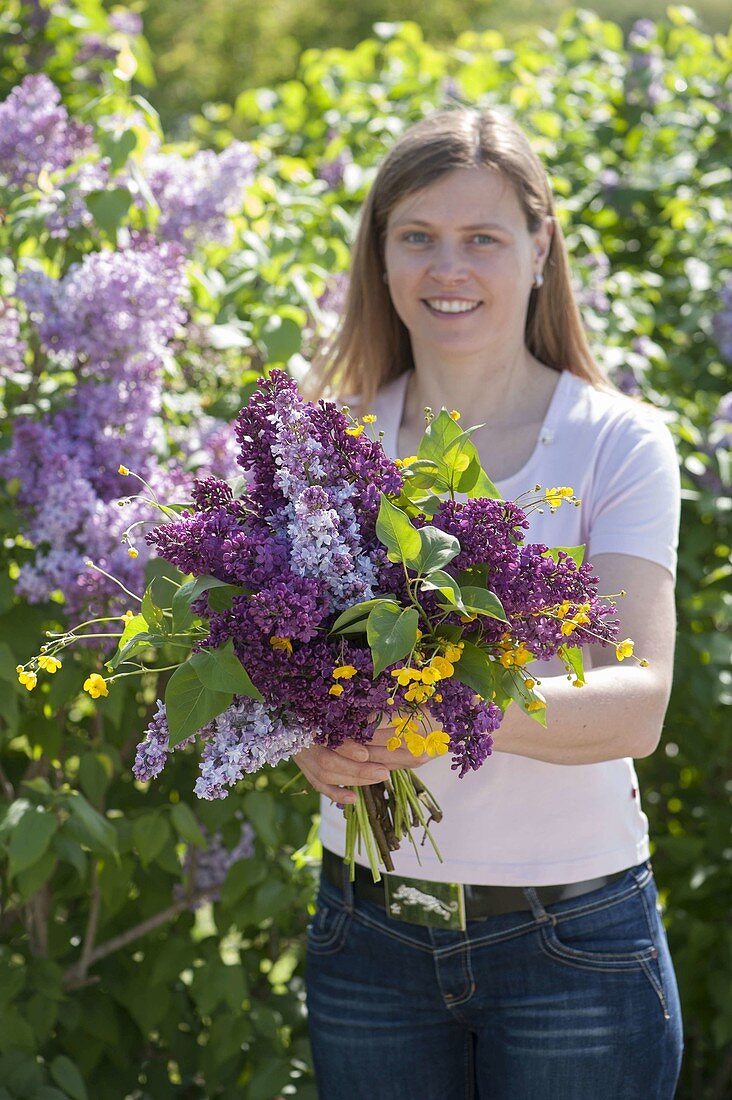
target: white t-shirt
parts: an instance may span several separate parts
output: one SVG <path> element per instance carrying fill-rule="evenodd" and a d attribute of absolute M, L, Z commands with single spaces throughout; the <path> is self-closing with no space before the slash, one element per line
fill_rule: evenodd
<path fill-rule="evenodd" d="M 574 882 L 616 872 L 649 858 L 648 822 L 640 804 L 636 774 L 631 757 L 584 765 L 560 765 L 497 751 L 477 770 L 460 777 L 450 769 L 451 754 L 433 759 L 419 771 L 445 813 L 442 822 L 430 827 L 445 862 L 439 862 L 428 840 L 420 850 L 421 866 L 407 839 L 393 856 L 395 873 L 429 880 L 502 885 L 545 885 Z M 678 463 L 671 435 L 657 411 L 625 397 L 598 390 L 566 370 L 559 379 L 532 455 L 518 473 L 496 484 L 505 500 L 535 486 L 571 485 L 582 502 L 579 508 L 563 506 L 553 515 L 532 513 L 525 540 L 553 546 L 586 545 L 586 558 L 603 553 L 629 554 L 659 563 L 675 575 L 680 507 Z M 397 458 L 398 434 L 410 371 L 380 389 L 373 406 L 387 455 Z M 324 846 L 342 856 L 345 852 L 345 821 L 342 811 L 321 795 L 321 838 Z M 556 659 L 536 666 L 540 676 L 564 674 L 564 667 Z M 356 861 L 368 865 L 365 851 Z"/>

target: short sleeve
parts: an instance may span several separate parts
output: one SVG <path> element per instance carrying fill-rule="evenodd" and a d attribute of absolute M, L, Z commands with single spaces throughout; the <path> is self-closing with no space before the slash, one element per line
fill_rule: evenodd
<path fill-rule="evenodd" d="M 588 557 L 604 553 L 622 553 L 637 556 L 660 564 L 676 575 L 680 513 L 680 479 L 678 459 L 672 437 L 667 427 L 653 409 L 639 408 L 615 421 L 601 436 L 594 473 L 588 537 Z"/>

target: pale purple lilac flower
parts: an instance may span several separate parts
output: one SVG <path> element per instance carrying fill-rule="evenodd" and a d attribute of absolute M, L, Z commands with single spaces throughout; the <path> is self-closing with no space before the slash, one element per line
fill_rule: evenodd
<path fill-rule="evenodd" d="M 118 9 L 110 13 L 109 18 L 110 25 L 117 31 L 130 37 L 134 37 L 142 33 L 143 29 L 143 24 L 142 17 L 136 12 L 126 9 Z"/>
<path fill-rule="evenodd" d="M 610 301 L 606 291 L 606 282 L 610 272 L 610 261 L 603 252 L 589 254 L 576 261 L 576 270 L 580 279 L 575 281 L 575 296 L 580 308 L 586 308 L 600 314 L 606 314 L 610 308 Z"/>
<path fill-rule="evenodd" d="M 45 74 L 33 74 L 25 77 L 0 106 L 0 177 L 4 176 L 12 187 L 35 186 L 42 168 L 51 172 L 67 167 L 92 147 L 92 132 L 90 127 L 72 118 L 61 104 L 59 90 Z"/>
<path fill-rule="evenodd" d="M 192 901 L 190 907 L 192 911 L 199 908 L 207 902 L 220 900 L 220 890 L 231 867 L 238 861 L 252 858 L 254 854 L 254 829 L 250 822 L 244 821 L 241 825 L 240 836 L 234 847 L 230 849 L 225 844 L 220 830 L 210 833 L 201 825 L 201 830 L 207 841 L 206 848 L 200 849 L 192 845 L 187 846 L 182 869 L 188 880 L 186 888 L 176 883 L 173 893 L 176 901 L 205 892 L 206 898 L 199 897 Z"/>
<path fill-rule="evenodd" d="M 175 153 L 156 152 L 148 154 L 144 163 L 144 172 L 151 190 L 160 207 L 157 233 L 162 239 L 175 242 L 187 248 L 210 241 L 229 243 L 233 235 L 231 216 L 241 211 L 245 190 L 252 180 L 257 161 L 248 143 L 235 141 L 219 154 L 209 150 L 203 150 L 187 158 Z"/>
<path fill-rule="evenodd" d="M 9 299 L 0 297 L 0 379 L 24 369 L 24 359 L 27 349 L 27 345 L 21 334 L 18 311 Z"/>

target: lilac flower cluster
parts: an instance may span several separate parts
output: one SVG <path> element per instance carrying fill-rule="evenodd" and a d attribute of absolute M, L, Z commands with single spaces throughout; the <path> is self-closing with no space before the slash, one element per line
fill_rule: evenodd
<path fill-rule="evenodd" d="M 205 743 L 195 792 L 199 797 L 209 800 L 224 798 L 228 792 L 244 775 L 258 771 L 266 764 L 274 765 L 313 743 L 313 735 L 295 723 L 290 716 L 247 697 L 237 697 L 228 708 L 196 733 Z M 160 775 L 171 751 L 169 747 L 169 729 L 165 704 L 158 699 L 156 713 L 151 720 L 137 749 L 133 773 L 139 781 L 148 781 Z M 174 748 L 182 748 L 195 739 L 193 734 Z"/>
<path fill-rule="evenodd" d="M 19 371 L 23 370 L 27 345 L 21 334 L 18 314 L 17 310 L 10 300 L 0 297 L 0 378 L 6 377 Z"/>
<path fill-rule="evenodd" d="M 17 293 L 26 306 L 37 328 L 42 346 L 47 353 L 67 357 L 77 364 L 82 376 L 97 375 L 110 372 L 140 379 L 156 376 L 166 358 L 166 345 L 176 328 L 186 317 L 179 303 L 186 291 L 182 253 L 176 245 L 139 240 L 129 249 L 89 253 L 60 280 L 53 279 L 38 269 L 28 269 L 19 276 Z"/>
<path fill-rule="evenodd" d="M 209 241 L 228 243 L 232 240 L 231 215 L 240 211 L 245 189 L 252 180 L 257 161 L 249 145 L 235 140 L 220 154 L 205 149 L 188 158 L 175 153 L 152 152 L 145 158 L 144 169 L 148 184 L 161 210 L 157 233 L 163 240 L 176 242 L 186 248 Z"/>
<path fill-rule="evenodd" d="M 652 20 L 645 18 L 636 21 L 628 35 L 628 43 L 631 48 L 625 89 L 628 102 L 639 105 L 654 108 L 667 97 L 664 81 L 664 66 L 662 52 L 653 43 L 656 37 L 656 27 Z"/>
<path fill-rule="evenodd" d="M 458 770 L 460 779 L 470 770 L 477 770 L 492 753 L 493 739 L 491 735 L 499 727 L 501 720 L 501 711 L 491 700 L 473 703 L 474 691 L 453 678 L 439 682 L 441 701 L 430 700 L 429 709 L 451 738 L 452 761 L 451 770 Z"/>
<path fill-rule="evenodd" d="M 588 254 L 577 262 L 577 270 L 579 278 L 575 283 L 575 295 L 580 308 L 585 308 L 599 314 L 606 314 L 610 308 L 610 300 L 607 294 L 606 285 L 607 279 L 610 273 L 610 261 L 603 252 Z"/>
<path fill-rule="evenodd" d="M 189 881 L 186 888 L 179 884 L 174 887 L 174 896 L 176 900 L 194 896 L 189 908 L 193 910 L 201 907 L 207 901 L 216 901 L 220 899 L 220 889 L 226 879 L 229 869 L 238 861 L 252 858 L 254 854 L 254 829 L 250 822 L 244 821 L 241 826 L 239 839 L 233 848 L 228 848 L 224 842 L 221 831 L 217 830 L 211 834 L 202 826 L 202 831 L 208 845 L 202 850 L 188 845 L 183 863 L 183 871 Z M 196 896 L 205 893 L 205 898 Z"/>
<path fill-rule="evenodd" d="M 60 102 L 60 92 L 45 74 L 33 74 L 25 77 L 0 106 L 0 175 L 13 187 L 36 186 L 39 174 L 44 169 L 50 172 L 66 168 L 92 147 L 92 132 L 90 127 L 70 117 Z"/>

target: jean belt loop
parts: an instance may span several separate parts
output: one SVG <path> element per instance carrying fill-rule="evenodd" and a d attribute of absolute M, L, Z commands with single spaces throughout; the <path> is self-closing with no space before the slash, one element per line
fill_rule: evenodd
<path fill-rule="evenodd" d="M 535 887 L 524 887 L 523 892 L 531 908 L 535 921 L 544 923 L 549 922 L 556 925 L 556 917 L 546 911 L 539 898 Z"/>
<path fill-rule="evenodd" d="M 350 913 L 354 910 L 354 895 L 353 884 L 350 879 L 350 867 L 344 860 L 341 867 L 341 876 L 343 899 L 345 909 Z"/>

